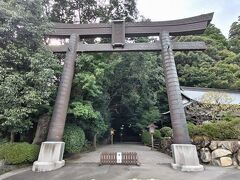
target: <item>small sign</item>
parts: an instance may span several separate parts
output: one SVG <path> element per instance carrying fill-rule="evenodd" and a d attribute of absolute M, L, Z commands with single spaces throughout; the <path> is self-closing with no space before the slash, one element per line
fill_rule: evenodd
<path fill-rule="evenodd" d="M 112 44 L 113 48 L 118 47 L 119 47 L 123 48 L 125 43 L 125 21 L 123 20 L 116 20 L 112 21 Z"/>
<path fill-rule="evenodd" d="M 148 126 L 147 127 L 149 128 L 149 132 L 150 134 L 154 134 L 155 130 L 157 127 L 157 125 L 156 127 L 153 123 Z"/>
<path fill-rule="evenodd" d="M 117 163 L 122 163 L 122 152 L 117 152 Z"/>
<path fill-rule="evenodd" d="M 150 134 L 154 134 L 155 130 L 155 128 L 151 127 L 149 129 Z"/>
<path fill-rule="evenodd" d="M 111 131 L 111 135 L 114 135 L 115 133 L 115 131 L 112 127 L 110 133 Z"/>

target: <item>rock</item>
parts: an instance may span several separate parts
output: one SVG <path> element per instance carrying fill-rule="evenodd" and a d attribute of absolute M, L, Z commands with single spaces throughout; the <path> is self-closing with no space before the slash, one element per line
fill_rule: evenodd
<path fill-rule="evenodd" d="M 229 157 L 221 157 L 220 160 L 221 166 L 227 167 L 225 166 L 231 166 L 233 163 L 231 158 Z"/>
<path fill-rule="evenodd" d="M 46 114 L 41 115 L 38 120 L 37 123 L 38 121 L 38 123 L 35 135 L 33 142 L 33 144 L 37 144 L 39 145 L 44 141 L 45 141 L 47 136 L 49 125 L 49 124 L 51 117 L 48 113 L 44 113 Z"/>
<path fill-rule="evenodd" d="M 238 141 L 219 141 L 218 146 L 219 147 L 224 148 L 222 149 L 226 149 L 232 152 L 233 153 L 235 153 L 239 148 L 239 146 Z"/>
<path fill-rule="evenodd" d="M 236 168 L 240 170 L 240 166 L 236 166 L 238 167 Z"/>
<path fill-rule="evenodd" d="M 204 148 L 200 149 L 200 158 L 202 162 L 207 163 L 211 161 L 211 154 L 208 148 Z"/>
<path fill-rule="evenodd" d="M 233 161 L 233 166 L 237 167 L 238 165 L 237 161 Z"/>
<path fill-rule="evenodd" d="M 217 166 L 221 166 L 220 160 L 216 159 L 212 159 L 212 165 Z"/>
<path fill-rule="evenodd" d="M 212 157 L 213 159 L 221 157 L 227 156 L 232 154 L 231 151 L 224 149 L 217 149 L 212 152 Z"/>
<path fill-rule="evenodd" d="M 218 145 L 218 142 L 216 141 L 211 141 L 210 145 L 209 146 L 209 147 L 212 151 L 216 149 L 217 149 Z"/>
<path fill-rule="evenodd" d="M 173 142 L 172 138 L 168 137 L 164 137 L 160 142 L 159 150 L 164 153 L 171 155 L 172 154 L 171 149 L 171 144 L 173 144 Z"/>
<path fill-rule="evenodd" d="M 238 160 L 240 166 L 240 149 L 239 149 L 236 155 L 237 160 Z"/>
<path fill-rule="evenodd" d="M 233 161 L 233 166 L 238 166 L 238 162 L 236 158 L 235 157 L 231 160 Z"/>
<path fill-rule="evenodd" d="M 200 149 L 205 147 L 209 145 L 210 143 L 210 138 L 206 136 L 195 136 L 192 138 L 192 142 L 195 146 L 196 144 L 197 149 L 200 150 Z"/>
<path fill-rule="evenodd" d="M 210 138 L 206 136 L 203 136 L 204 142 L 203 143 L 204 147 L 210 146 L 209 145 L 211 142 Z"/>
<path fill-rule="evenodd" d="M 201 145 L 200 145 L 202 141 L 202 136 L 194 136 L 192 139 L 192 144 L 195 145 L 196 145 L 197 150 L 200 150 L 201 149 Z"/>

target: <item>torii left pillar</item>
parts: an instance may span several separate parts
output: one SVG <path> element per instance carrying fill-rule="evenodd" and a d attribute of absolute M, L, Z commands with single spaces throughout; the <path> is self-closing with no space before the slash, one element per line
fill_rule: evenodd
<path fill-rule="evenodd" d="M 65 161 L 63 160 L 63 156 L 65 144 L 62 140 L 64 129 L 68 107 L 70 96 L 74 71 L 75 62 L 77 51 L 77 45 L 80 37 L 76 34 L 72 34 L 70 37 L 68 50 L 66 56 L 64 63 L 63 72 L 61 78 L 56 100 L 51 120 L 48 134 L 47 141 L 42 143 L 38 159 L 38 161 L 35 161 L 33 165 L 32 170 L 38 172 L 51 171 L 60 168 L 65 165 Z"/>

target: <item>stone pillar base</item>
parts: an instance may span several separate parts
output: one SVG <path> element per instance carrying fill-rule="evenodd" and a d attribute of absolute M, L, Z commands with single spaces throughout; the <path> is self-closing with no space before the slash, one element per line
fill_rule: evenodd
<path fill-rule="evenodd" d="M 196 146 L 189 144 L 173 144 L 171 145 L 173 158 L 174 162 L 171 164 L 172 168 L 177 169 L 181 169 L 181 171 L 203 171 L 204 169 L 204 168 L 199 162 L 198 156 L 197 153 Z"/>
<path fill-rule="evenodd" d="M 41 146 L 40 152 L 38 157 L 38 161 L 35 161 L 32 168 L 32 171 L 39 172 L 51 171 L 62 167 L 65 165 L 65 161 L 63 160 L 63 156 L 65 144 L 64 142 L 60 142 L 46 141 L 48 142 L 43 142 Z"/>

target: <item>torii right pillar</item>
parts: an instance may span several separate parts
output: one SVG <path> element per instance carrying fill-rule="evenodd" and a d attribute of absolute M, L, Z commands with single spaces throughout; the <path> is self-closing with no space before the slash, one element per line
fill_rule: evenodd
<path fill-rule="evenodd" d="M 183 171 L 200 171 L 204 170 L 204 166 L 200 165 L 197 153 L 196 146 L 191 144 L 191 142 L 187 126 L 185 113 L 181 95 L 180 87 L 173 53 L 169 33 L 165 31 L 160 33 L 160 37 L 162 49 L 163 66 L 167 91 L 169 106 L 172 126 L 173 130 L 173 134 L 174 142 L 171 147 L 172 149 L 173 163 L 171 164 L 174 169 L 180 169 Z"/>

